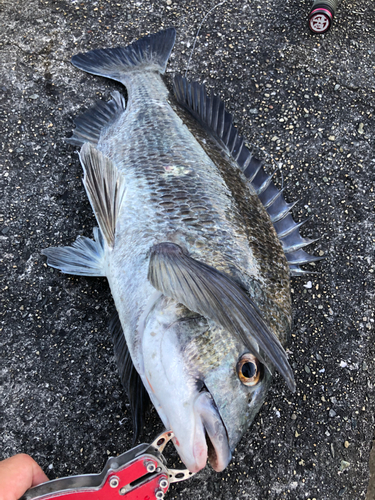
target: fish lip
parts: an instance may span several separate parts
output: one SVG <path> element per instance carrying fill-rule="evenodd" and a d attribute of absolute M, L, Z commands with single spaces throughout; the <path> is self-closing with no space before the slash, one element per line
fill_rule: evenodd
<path fill-rule="evenodd" d="M 205 431 L 205 435 L 207 447 L 207 459 L 212 468 L 216 471 L 219 472 L 222 470 L 218 464 L 219 464 L 218 455 L 214 445 L 211 440 L 208 434 L 206 428 Z"/>
<path fill-rule="evenodd" d="M 203 386 L 200 392 L 195 405 L 200 415 L 202 423 L 205 433 L 205 437 L 207 449 L 207 458 L 210 465 L 216 472 L 220 472 L 226 468 L 232 457 L 232 456 L 229 444 L 229 434 L 214 400 L 214 399 L 203 382 Z"/>

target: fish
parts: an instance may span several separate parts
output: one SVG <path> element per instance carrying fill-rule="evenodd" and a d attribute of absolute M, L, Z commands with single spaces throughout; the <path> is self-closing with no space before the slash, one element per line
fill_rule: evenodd
<path fill-rule="evenodd" d="M 165 428 L 173 430 L 175 446 L 182 461 L 191 472 L 197 472 L 209 464 L 218 473 L 226 468 L 238 443 L 261 408 L 276 370 L 281 374 L 290 390 L 295 391 L 295 380 L 285 349 L 290 337 L 292 319 L 290 276 L 307 273 L 300 265 L 319 260 L 302 249 L 312 241 L 302 237 L 291 215 L 292 203 L 287 203 L 260 160 L 247 148 L 222 100 L 206 91 L 205 86 L 176 74 L 171 93 L 162 78 L 176 38 L 175 28 L 169 28 L 139 39 L 126 47 L 93 50 L 72 56 L 72 64 L 80 70 L 121 82 L 127 89 L 127 99 L 118 91 L 113 92 L 111 101 L 100 101 L 76 119 L 74 132 L 67 142 L 80 148 L 79 157 L 84 172 L 83 183 L 98 225 L 93 231 L 93 240 L 83 235 L 68 247 L 53 247 L 42 250 L 49 265 L 67 274 L 86 276 L 103 276 L 107 278 L 116 308 L 110 327 L 120 376 L 130 401 L 134 432 L 137 437 L 144 425 L 145 411 L 153 404 Z"/>

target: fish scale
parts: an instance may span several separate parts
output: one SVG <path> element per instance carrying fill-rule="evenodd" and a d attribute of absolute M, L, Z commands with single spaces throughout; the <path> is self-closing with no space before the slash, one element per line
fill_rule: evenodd
<path fill-rule="evenodd" d="M 194 243 L 196 239 L 206 240 L 204 247 L 200 247 L 198 255 L 213 263 L 216 268 L 230 272 L 230 265 L 242 260 L 243 272 L 247 273 L 250 264 L 251 269 L 250 276 L 255 277 L 256 260 L 248 255 L 245 262 L 244 256 L 249 252 L 244 218 L 233 199 L 224 180 L 216 166 L 204 152 L 197 148 L 196 140 L 186 127 L 182 127 L 177 115 L 164 98 L 163 105 L 155 105 L 155 100 L 144 89 L 145 85 L 153 89 L 152 95 L 159 92 L 162 83 L 158 74 L 147 78 L 147 84 L 144 77 L 131 75 L 125 82 L 129 91 L 130 104 L 122 122 L 127 125 L 122 129 L 122 123 L 116 123 L 116 128 L 121 128 L 122 135 L 109 133 L 98 144 L 98 149 L 114 160 L 125 177 L 125 182 L 134 194 L 128 203 L 125 198 L 120 219 L 127 232 L 135 233 L 139 232 L 140 244 L 143 240 L 143 229 L 145 225 L 155 233 L 155 242 L 170 240 L 186 244 L 193 256 L 197 254 Z M 158 151 L 157 157 L 147 156 L 144 152 L 153 152 Z M 215 239 L 215 250 L 210 247 L 208 240 Z M 141 220 L 137 214 L 138 210 L 145 210 Z M 176 200 L 172 193 L 176 190 L 180 193 Z M 270 260 L 275 263 L 275 256 L 271 255 Z M 167 133 L 171 130 L 175 130 L 173 136 Z M 165 196 L 169 197 L 168 202 L 163 201 Z M 223 260 L 223 248 L 227 257 Z M 155 121 L 158 111 L 161 116 Z M 181 204 L 181 193 L 185 202 Z M 194 207 L 202 207 L 198 212 Z M 243 178 L 244 189 L 247 189 Z"/>
<path fill-rule="evenodd" d="M 283 251 L 271 222 L 267 216 L 260 201 L 236 164 L 229 158 L 223 159 L 222 152 L 216 147 L 212 138 L 205 130 L 179 109 L 175 108 L 177 113 L 184 118 L 190 129 L 194 130 L 195 136 L 201 145 L 214 160 L 215 165 L 219 170 L 229 192 L 231 201 L 230 205 L 225 213 L 225 217 L 230 227 L 236 229 L 235 236 L 228 240 L 226 234 L 222 241 L 221 256 L 225 255 L 226 270 L 241 282 L 245 282 L 247 288 L 256 298 L 258 305 L 269 317 L 270 324 L 279 332 L 280 320 L 284 325 L 286 331 L 285 340 L 288 336 L 290 324 L 290 302 L 288 266 Z M 240 239 L 243 244 L 236 252 L 233 248 L 231 256 L 227 250 L 228 241 L 232 242 L 235 238 Z M 233 168 L 228 168 L 229 162 Z M 240 267 L 241 275 L 237 272 Z M 215 265 L 220 267 L 220 262 Z"/>
<path fill-rule="evenodd" d="M 133 413 L 133 424 L 136 437 L 144 424 L 144 413 L 151 400 L 165 426 L 173 430 L 176 448 L 186 466 L 193 472 L 203 468 L 207 460 L 219 472 L 226 467 L 236 446 L 264 402 L 275 368 L 281 373 L 291 390 L 295 390 L 294 376 L 284 349 L 289 339 L 291 320 L 290 273 L 301 274 L 300 263 L 318 260 L 302 250 L 311 240 L 304 239 L 289 212 L 291 208 L 263 168 L 262 164 L 246 147 L 222 101 L 206 92 L 204 86 L 177 76 L 174 81 L 174 96 L 170 95 L 160 76 L 164 71 L 175 40 L 175 29 L 168 29 L 153 35 L 149 35 L 125 48 L 101 49 L 73 56 L 72 63 L 84 71 L 114 79 L 124 84 L 128 92 L 128 102 L 116 91 L 108 103 L 99 103 L 79 118 L 69 142 L 80 147 L 80 159 L 84 172 L 84 184 L 99 226 L 94 231 L 94 240 L 80 238 L 70 247 L 45 249 L 49 264 L 66 273 L 107 277 L 116 307 L 110 327 L 121 379 L 128 394 Z"/>

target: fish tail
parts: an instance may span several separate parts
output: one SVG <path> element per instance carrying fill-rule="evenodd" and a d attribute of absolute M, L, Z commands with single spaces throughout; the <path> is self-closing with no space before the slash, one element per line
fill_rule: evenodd
<path fill-rule="evenodd" d="M 92 74 L 106 77 L 121 82 L 124 74 L 137 71 L 153 71 L 163 73 L 165 72 L 167 62 L 174 45 L 176 33 L 174 28 L 169 28 L 154 34 L 146 36 L 126 47 L 120 47 L 108 49 L 97 49 L 86 53 L 73 56 L 71 61 L 73 65 L 82 70 Z"/>

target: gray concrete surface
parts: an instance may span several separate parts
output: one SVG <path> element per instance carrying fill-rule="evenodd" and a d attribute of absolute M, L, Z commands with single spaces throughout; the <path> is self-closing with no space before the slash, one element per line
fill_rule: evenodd
<path fill-rule="evenodd" d="M 293 280 L 294 330 L 289 353 L 296 374 L 297 392 L 291 395 L 281 379 L 277 378 L 257 419 L 238 446 L 231 465 L 220 475 L 207 468 L 194 478 L 171 489 L 169 499 L 285 499 L 354 500 L 366 497 L 369 474 L 368 464 L 374 424 L 374 202 L 375 12 L 372 0 L 343 1 L 332 29 L 326 36 L 311 36 L 305 23 L 312 2 L 299 0 L 228 1 L 213 12 L 202 27 L 189 74 L 224 98 L 240 129 L 261 156 L 281 166 L 288 200 L 301 200 L 294 210 L 296 220 L 311 216 L 303 235 L 320 238 L 311 250 L 327 259 L 314 267 L 318 274 Z M 2 304 L 0 342 L 0 459 L 24 450 L 39 462 L 50 478 L 100 471 L 107 457 L 128 450 L 132 441 L 129 407 L 120 385 L 106 323 L 114 306 L 105 280 L 68 277 L 46 267 L 41 248 L 72 243 L 78 234 L 91 236 L 94 219 L 82 187 L 80 166 L 74 148 L 64 143 L 72 128 L 72 118 L 121 85 L 82 73 L 69 64 L 70 57 L 80 51 L 126 44 L 149 32 L 173 25 L 177 30 L 177 42 L 166 74 L 169 82 L 174 73 L 184 71 L 198 25 L 215 2 L 206 0 L 179 1 L 111 0 L 104 1 L 32 0 L 28 2 L 1 0 L 0 42 L 2 75 L 0 83 L 1 171 L 0 225 Z M 147 422 L 144 440 L 152 439 L 161 428 L 154 411 Z"/>
<path fill-rule="evenodd" d="M 369 461 L 370 473 L 369 484 L 366 497 L 366 500 L 375 500 L 375 449 L 374 442 L 373 442 L 371 451 L 370 456 L 370 463 Z"/>

